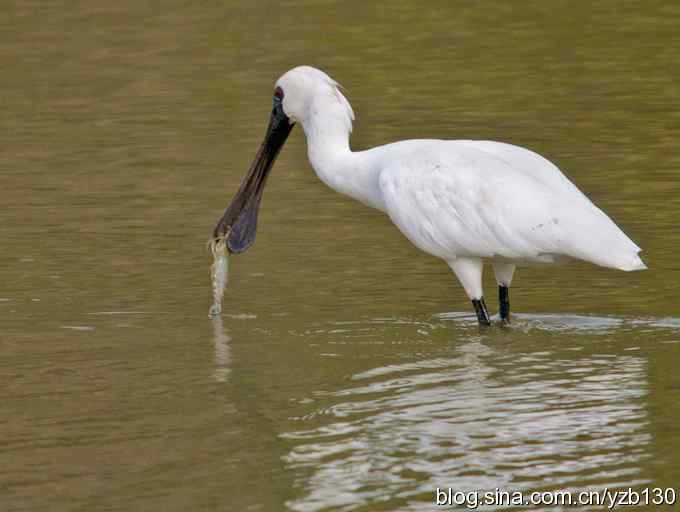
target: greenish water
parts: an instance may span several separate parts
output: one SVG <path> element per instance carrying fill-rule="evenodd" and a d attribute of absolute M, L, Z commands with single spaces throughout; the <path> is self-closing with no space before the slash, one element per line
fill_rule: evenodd
<path fill-rule="evenodd" d="M 680 210 L 679 6 L 670 2 L 621 3 L 617 2 L 395 2 L 380 6 L 362 2 L 308 2 L 146 3 L 120 2 L 4 2 L 0 19 L 0 258 L 0 510 L 58 510 L 393 511 L 434 509 L 434 489 L 585 490 L 679 486 L 680 478 L 680 312 L 677 215 Z M 643 248 L 649 271 L 629 274 L 579 264 L 518 270 L 511 293 L 516 319 L 512 329 L 479 333 L 463 291 L 445 265 L 410 246 L 385 217 L 323 187 L 307 163 L 303 133 L 296 127 L 272 173 L 264 199 L 257 244 L 245 255 L 233 258 L 222 319 L 207 319 L 211 298 L 206 240 L 251 161 L 266 126 L 273 83 L 286 69 L 304 63 L 323 68 L 344 85 L 358 117 L 352 142 L 355 149 L 417 137 L 495 139 L 526 146 L 552 159 Z M 496 310 L 493 273 L 486 271 L 487 295 Z"/>

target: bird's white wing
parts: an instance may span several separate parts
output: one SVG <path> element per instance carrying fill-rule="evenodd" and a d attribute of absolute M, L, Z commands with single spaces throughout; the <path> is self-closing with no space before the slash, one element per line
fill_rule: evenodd
<path fill-rule="evenodd" d="M 388 165 L 380 174 L 379 184 L 387 213 L 404 234 L 419 248 L 443 259 L 459 256 L 498 257 L 516 260 L 550 261 L 555 255 L 565 255 L 593 262 L 600 265 L 631 270 L 643 265 L 637 256 L 639 249 L 605 214 L 594 205 L 552 164 L 538 155 L 522 148 L 499 143 L 470 141 L 429 141 Z"/>
<path fill-rule="evenodd" d="M 526 148 L 506 143 L 490 141 L 459 140 L 454 143 L 481 151 L 493 156 L 505 163 L 515 172 L 523 174 L 544 185 L 554 191 L 558 191 L 562 194 L 585 200 L 591 207 L 595 207 L 585 195 L 551 162 L 542 156 Z"/>

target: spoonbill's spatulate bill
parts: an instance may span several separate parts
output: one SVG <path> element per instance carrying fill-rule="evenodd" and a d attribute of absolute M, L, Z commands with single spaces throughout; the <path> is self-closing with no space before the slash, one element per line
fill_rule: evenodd
<path fill-rule="evenodd" d="M 265 139 L 242 185 L 214 230 L 214 238 L 224 240 L 230 253 L 243 252 L 254 242 L 259 204 L 268 172 L 295 123 L 300 122 L 307 138 L 309 161 L 320 179 L 330 187 L 388 215 L 401 232 L 418 248 L 445 261 L 455 273 L 473 304 L 479 323 L 486 326 L 490 323 L 482 287 L 483 260 L 488 260 L 492 265 L 499 288 L 500 319 L 510 321 L 509 289 L 517 264 L 550 263 L 564 256 L 588 261 L 601 266 L 627 271 L 646 269 L 638 254 L 641 250 L 553 164 L 530 150 L 501 142 L 461 140 L 406 140 L 358 152 L 350 151 L 349 139 L 355 114 L 335 81 L 318 69 L 302 65 L 289 71 L 276 82 L 271 116 Z"/>

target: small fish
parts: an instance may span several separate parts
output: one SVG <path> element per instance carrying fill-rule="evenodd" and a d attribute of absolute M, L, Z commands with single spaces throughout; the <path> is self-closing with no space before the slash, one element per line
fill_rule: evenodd
<path fill-rule="evenodd" d="M 211 277 L 213 296 L 213 303 L 209 311 L 209 317 L 215 317 L 221 313 L 223 296 L 228 282 L 228 253 L 226 243 L 224 238 L 219 238 L 209 242 L 209 247 L 213 256 L 213 262 L 211 266 Z"/>

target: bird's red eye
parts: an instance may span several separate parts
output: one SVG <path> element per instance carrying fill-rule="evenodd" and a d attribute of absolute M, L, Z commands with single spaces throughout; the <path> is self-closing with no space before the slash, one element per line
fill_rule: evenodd
<path fill-rule="evenodd" d="M 283 90 L 279 87 L 276 87 L 274 93 L 274 97 L 280 100 L 282 100 L 284 96 Z"/>

